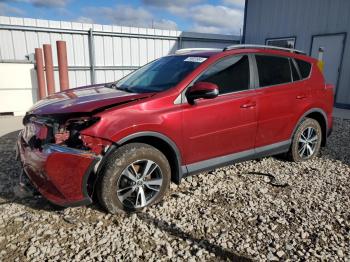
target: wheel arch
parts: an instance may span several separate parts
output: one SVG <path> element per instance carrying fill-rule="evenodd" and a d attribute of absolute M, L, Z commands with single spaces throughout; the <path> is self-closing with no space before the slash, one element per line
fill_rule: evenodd
<path fill-rule="evenodd" d="M 125 137 L 116 142 L 117 147 L 130 143 L 137 142 L 144 143 L 153 146 L 159 150 L 165 155 L 169 162 L 171 169 L 171 180 L 179 185 L 183 172 L 184 174 L 184 167 L 182 167 L 182 162 L 181 153 L 174 141 L 167 136 L 163 134 L 157 132 L 151 131 L 143 131 L 141 132 L 135 133 Z"/>
<path fill-rule="evenodd" d="M 179 184 L 183 175 L 187 173 L 187 170 L 185 166 L 182 166 L 181 154 L 175 142 L 168 137 L 162 134 L 157 132 L 147 131 L 143 131 L 129 135 L 112 144 L 100 160 L 95 163 L 91 171 L 86 173 L 84 177 L 83 186 L 83 191 L 91 197 L 95 198 L 96 187 L 99 183 L 100 175 L 104 168 L 106 162 L 110 155 L 121 146 L 129 143 L 136 142 L 144 143 L 153 146 L 159 150 L 165 155 L 169 162 L 171 169 L 171 180 L 176 183 Z"/>
<path fill-rule="evenodd" d="M 320 124 L 322 132 L 322 135 L 321 146 L 325 147 L 324 146 L 326 145 L 328 129 L 328 122 L 327 115 L 324 110 L 323 110 L 320 108 L 312 108 L 307 111 L 299 118 L 297 123 L 296 124 L 292 133 L 292 137 L 293 136 L 298 126 L 304 118 L 310 118 L 315 120 Z"/>

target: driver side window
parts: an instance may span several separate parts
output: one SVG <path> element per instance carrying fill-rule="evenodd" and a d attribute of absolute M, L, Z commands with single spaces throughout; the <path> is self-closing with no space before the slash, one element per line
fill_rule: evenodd
<path fill-rule="evenodd" d="M 196 82 L 200 81 L 213 83 L 217 85 L 219 89 L 219 94 L 223 94 L 235 92 L 249 89 L 249 81 L 250 77 L 249 64 L 249 59 L 247 55 L 238 55 L 236 56 L 232 56 L 221 60 L 215 64 L 209 67 L 209 69 L 202 74 Z"/>

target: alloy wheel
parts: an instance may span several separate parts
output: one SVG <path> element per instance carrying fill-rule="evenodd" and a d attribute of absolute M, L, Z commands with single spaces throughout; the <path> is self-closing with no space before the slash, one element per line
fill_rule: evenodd
<path fill-rule="evenodd" d="M 163 175 L 161 170 L 159 166 L 153 161 L 144 159 L 145 160 L 138 160 L 132 163 L 125 168 L 122 173 L 117 182 L 117 194 L 118 198 L 122 204 L 128 208 L 132 209 L 141 208 L 146 206 L 155 199 L 158 195 L 163 182 Z"/>
<path fill-rule="evenodd" d="M 310 157 L 314 154 L 318 141 L 318 136 L 316 130 L 312 127 L 308 127 L 304 129 L 299 138 L 298 149 L 299 156 L 303 159 L 306 159 Z"/>

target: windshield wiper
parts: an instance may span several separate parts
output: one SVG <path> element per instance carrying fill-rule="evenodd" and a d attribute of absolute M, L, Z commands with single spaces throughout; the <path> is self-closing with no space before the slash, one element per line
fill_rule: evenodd
<path fill-rule="evenodd" d="M 116 82 L 112 82 L 112 83 L 105 84 L 104 87 L 111 88 L 127 92 L 133 93 L 132 90 L 126 87 L 121 87 L 116 85 L 118 84 Z"/>
<path fill-rule="evenodd" d="M 117 87 L 116 82 L 111 82 L 113 83 L 108 83 L 104 85 L 104 87 L 111 88 L 115 88 L 116 90 Z"/>
<path fill-rule="evenodd" d="M 122 87 L 118 86 L 120 87 L 116 86 L 116 89 L 119 90 L 131 93 L 133 93 L 133 92 L 130 88 L 126 87 Z"/>

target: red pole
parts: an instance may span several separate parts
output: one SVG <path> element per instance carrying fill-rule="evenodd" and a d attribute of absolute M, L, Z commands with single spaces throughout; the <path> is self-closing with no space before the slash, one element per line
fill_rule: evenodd
<path fill-rule="evenodd" d="M 44 44 L 43 47 L 44 53 L 45 67 L 46 79 L 47 87 L 47 91 L 48 95 L 55 93 L 55 92 L 54 73 L 53 68 L 52 49 L 50 44 Z"/>
<path fill-rule="evenodd" d="M 46 95 L 45 88 L 45 80 L 43 62 L 43 56 L 42 49 L 40 48 L 35 48 L 35 53 L 36 67 L 37 75 L 38 87 L 38 91 L 39 99 L 43 99 Z"/>
<path fill-rule="evenodd" d="M 69 89 L 68 70 L 67 55 L 66 46 L 66 42 L 64 41 L 56 41 L 57 48 L 58 64 L 59 68 L 59 72 L 60 90 L 62 91 L 68 89 Z"/>

